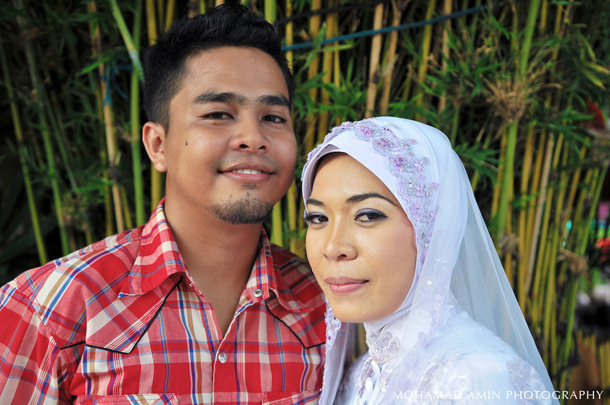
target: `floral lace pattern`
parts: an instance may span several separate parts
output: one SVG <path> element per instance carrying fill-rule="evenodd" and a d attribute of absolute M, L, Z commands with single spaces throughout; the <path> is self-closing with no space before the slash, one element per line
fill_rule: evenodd
<path fill-rule="evenodd" d="M 370 354 L 377 364 L 383 364 L 393 359 L 400 353 L 401 349 L 400 342 L 395 338 L 394 338 L 390 332 L 384 332 L 377 338 L 373 345 L 370 346 L 369 351 Z"/>
<path fill-rule="evenodd" d="M 325 314 L 326 330 L 326 350 L 328 350 L 332 347 L 335 342 L 337 335 L 337 333 L 341 327 L 341 321 L 336 318 L 332 310 L 327 303 L 327 309 Z"/>
<path fill-rule="evenodd" d="M 507 367 L 508 367 L 510 383 L 514 386 L 516 392 L 522 393 L 531 392 L 541 392 L 545 390 L 545 387 L 538 374 L 531 365 L 520 358 L 516 358 L 508 362 Z M 520 400 L 520 404 L 524 405 L 537 404 L 552 404 L 550 399 L 544 399 L 540 396 L 537 397 L 533 396 L 528 399 L 527 400 L 525 395 L 519 395 Z"/>
<path fill-rule="evenodd" d="M 472 376 L 470 372 L 471 368 L 467 361 L 454 353 L 449 353 L 441 358 L 436 364 L 427 371 L 417 392 L 426 393 L 419 399 L 418 403 L 429 405 L 447 403 L 467 403 L 473 388 L 472 385 Z"/>
<path fill-rule="evenodd" d="M 438 183 L 426 182 L 425 167 L 430 163 L 427 157 L 415 157 L 411 147 L 417 142 L 412 139 L 400 140 L 389 127 L 379 125 L 373 117 L 355 123 L 345 122 L 339 126 L 332 129 L 330 133 L 325 137 L 324 141 L 308 154 L 308 164 L 312 159 L 314 155 L 329 142 L 343 132 L 353 130 L 359 138 L 370 142 L 372 147 L 375 152 L 387 158 L 388 169 L 399 181 L 399 195 L 405 202 L 407 214 L 415 229 L 416 239 L 420 260 L 423 263 L 432 232 L 433 223 L 438 209 L 432 205 L 431 197 L 440 187 Z"/>

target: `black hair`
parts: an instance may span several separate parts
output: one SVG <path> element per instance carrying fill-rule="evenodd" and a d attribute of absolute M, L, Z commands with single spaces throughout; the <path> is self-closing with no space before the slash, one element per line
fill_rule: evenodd
<path fill-rule="evenodd" d="M 143 55 L 144 82 L 143 99 L 144 109 L 149 121 L 161 124 L 167 131 L 169 127 L 169 104 L 178 91 L 186 71 L 185 63 L 187 58 L 202 51 L 228 46 L 256 48 L 266 53 L 277 62 L 281 69 L 288 88 L 290 103 L 294 94 L 295 82 L 281 49 L 279 38 L 274 27 L 260 15 L 239 4 L 226 3 L 209 10 L 204 14 L 182 19 L 174 23 L 166 34 L 154 45 L 148 48 Z"/>

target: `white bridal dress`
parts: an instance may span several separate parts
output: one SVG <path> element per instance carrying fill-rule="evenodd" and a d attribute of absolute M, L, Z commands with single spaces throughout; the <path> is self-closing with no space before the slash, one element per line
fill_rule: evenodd
<path fill-rule="evenodd" d="M 346 153 L 368 168 L 394 193 L 414 226 L 418 253 L 414 281 L 399 309 L 390 316 L 364 325 L 369 351 L 357 359 L 348 370 L 342 369 L 351 351 L 349 334 L 351 327 L 335 318 L 329 306 L 327 313 L 327 358 L 320 404 L 478 404 L 487 403 L 510 404 L 558 404 L 551 381 L 508 281 L 473 194 L 468 177 L 461 161 L 452 149 L 447 137 L 436 129 L 414 121 L 389 117 L 381 117 L 342 125 L 334 129 L 310 155 L 303 172 L 303 193 L 305 200 L 309 199 L 316 162 L 324 155 L 335 152 Z"/>

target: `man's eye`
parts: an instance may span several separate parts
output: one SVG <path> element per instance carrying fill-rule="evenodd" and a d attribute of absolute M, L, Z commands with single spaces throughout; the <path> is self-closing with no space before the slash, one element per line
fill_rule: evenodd
<path fill-rule="evenodd" d="M 205 118 L 218 119 L 227 119 L 231 118 L 231 115 L 227 113 L 221 112 L 216 112 L 208 114 L 207 115 L 206 113 Z"/>
<path fill-rule="evenodd" d="M 326 222 L 328 222 L 328 218 L 324 215 L 320 214 L 309 214 L 304 217 L 304 220 L 308 226 L 312 224 L 317 225 L 322 224 Z"/>
<path fill-rule="evenodd" d="M 286 121 L 287 120 L 279 116 L 273 115 L 268 115 L 263 118 L 266 122 L 267 121 L 274 123 L 285 123 Z"/>
<path fill-rule="evenodd" d="M 387 216 L 381 212 L 377 211 L 363 211 L 365 212 L 360 212 L 356 214 L 356 218 L 355 219 L 361 222 L 373 222 L 382 219 L 387 218 Z"/>

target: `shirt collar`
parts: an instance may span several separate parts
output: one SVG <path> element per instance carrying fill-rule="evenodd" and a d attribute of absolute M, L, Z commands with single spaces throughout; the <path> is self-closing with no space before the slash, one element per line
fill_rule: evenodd
<path fill-rule="evenodd" d="M 247 281 L 240 305 L 244 304 L 243 299 L 245 295 L 254 303 L 272 298 L 274 294 L 282 306 L 291 312 L 298 312 L 296 313 L 311 311 L 312 309 L 301 301 L 293 292 L 286 283 L 282 276 L 279 267 L 274 263 L 271 245 L 264 228 L 261 228 L 261 248 L 258 256 L 254 264 L 250 277 Z M 257 298 L 255 293 L 257 289 L 261 289 L 262 295 Z"/>
<path fill-rule="evenodd" d="M 165 197 L 161 201 L 149 220 L 143 227 L 140 248 L 129 275 L 120 292 L 120 297 L 142 295 L 158 287 L 168 278 L 174 274 L 181 273 L 191 278 L 164 214 Z M 280 303 L 287 311 L 299 313 L 313 310 L 296 297 L 281 276 L 280 269 L 274 264 L 271 246 L 265 230 L 261 226 L 261 247 L 239 302 L 241 306 L 249 301 L 254 303 L 266 300 L 275 295 Z"/>

